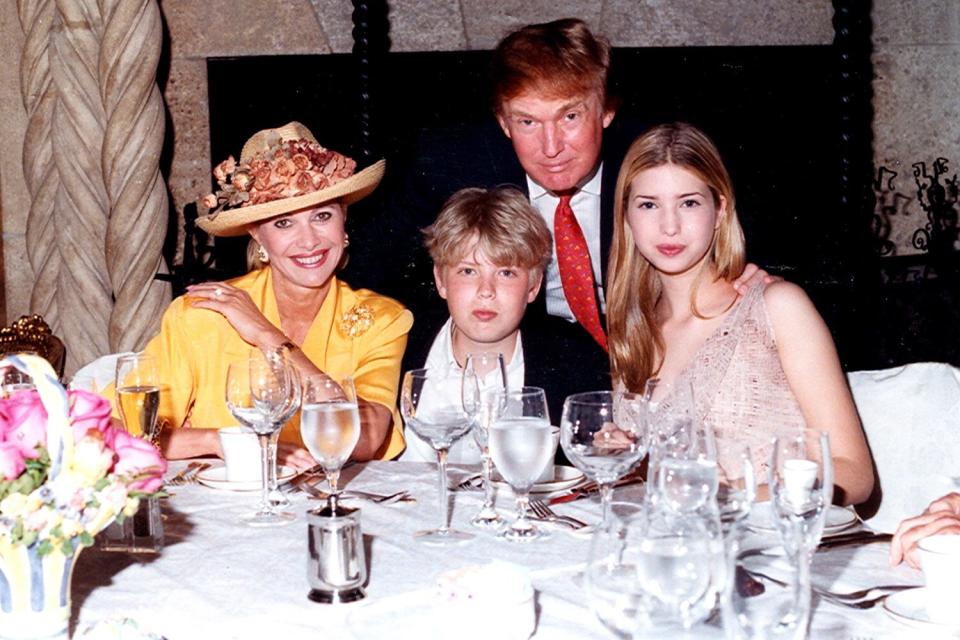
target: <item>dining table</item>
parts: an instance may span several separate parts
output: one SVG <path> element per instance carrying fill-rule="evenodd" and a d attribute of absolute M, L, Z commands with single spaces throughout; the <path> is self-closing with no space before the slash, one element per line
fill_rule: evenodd
<path fill-rule="evenodd" d="M 462 544 L 435 547 L 416 540 L 414 532 L 441 524 L 436 464 L 377 460 L 348 466 L 340 475 L 344 488 L 386 494 L 405 489 L 415 500 L 383 504 L 346 498 L 342 504 L 359 509 L 367 566 L 366 598 L 352 603 L 324 604 L 309 600 L 307 512 L 325 504 L 290 482 L 287 493 L 297 520 L 284 526 L 250 527 L 241 518 L 255 510 L 261 494 L 192 482 L 168 488 L 162 506 L 165 541 L 160 553 L 138 554 L 88 548 L 78 558 L 72 585 L 74 637 L 104 621 L 120 617 L 135 620 L 140 628 L 171 640 L 198 638 L 239 638 L 412 639 L 484 637 L 482 625 L 460 625 L 443 614 L 445 605 L 436 588 L 439 576 L 500 559 L 526 571 L 535 590 L 536 639 L 605 639 L 614 637 L 593 614 L 585 590 L 583 573 L 591 541 L 589 532 L 537 522 L 551 533 L 546 539 L 525 543 L 510 542 L 469 524 L 482 503 L 482 492 L 457 486 L 479 470 L 471 466 L 449 466 L 451 526 L 476 535 Z M 837 547 L 815 553 L 811 581 L 819 588 L 841 591 L 884 584 L 922 585 L 922 574 L 908 566 L 889 566 L 887 542 Z M 809 638 L 866 639 L 917 637 L 920 632 L 889 615 L 881 605 L 859 610 L 814 597 Z M 555 510 L 587 522 L 598 522 L 601 504 L 596 496 L 556 505 Z M 514 502 L 508 489 L 498 489 L 497 510 L 508 519 L 514 517 Z M 638 500 L 643 488 L 628 486 L 617 489 L 615 501 Z M 758 532 L 754 543 L 776 545 L 772 532 Z M 185 468 L 187 460 L 171 462 L 168 478 Z"/>

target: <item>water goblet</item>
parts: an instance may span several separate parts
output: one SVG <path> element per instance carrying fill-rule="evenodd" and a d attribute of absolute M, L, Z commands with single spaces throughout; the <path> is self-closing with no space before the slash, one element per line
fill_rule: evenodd
<path fill-rule="evenodd" d="M 524 387 L 517 390 L 510 390 L 500 393 L 494 407 L 496 414 L 489 428 L 489 444 L 491 457 L 499 473 L 510 486 L 515 494 L 518 514 L 515 521 L 498 534 L 499 538 L 511 541 L 532 541 L 549 536 L 546 532 L 535 527 L 527 517 L 530 489 L 552 459 L 554 451 L 551 428 L 544 389 L 534 387 Z"/>
<path fill-rule="evenodd" d="M 609 506 L 613 492 L 613 483 L 634 469 L 648 451 L 648 440 L 646 426 L 646 402 L 641 395 L 627 392 L 596 391 L 571 395 L 565 400 L 561 422 L 560 443 L 567 458 L 588 477 L 599 484 L 603 511 L 602 522 L 606 522 L 610 511 Z"/>
<path fill-rule="evenodd" d="M 242 424 L 249 427 L 257 434 L 261 449 L 261 471 L 262 477 L 261 502 L 257 511 L 243 520 L 250 526 L 267 526 L 285 524 L 296 519 L 292 513 L 277 511 L 269 501 L 270 436 L 281 427 L 278 417 L 287 409 L 290 393 L 290 380 L 264 357 L 254 356 L 231 363 L 228 367 L 225 393 L 227 406 L 233 416 Z"/>
<path fill-rule="evenodd" d="M 412 429 L 416 435 L 429 442 L 437 453 L 439 478 L 439 496 L 442 521 L 437 529 L 419 531 L 414 534 L 418 541 L 430 544 L 448 544 L 461 542 L 474 538 L 472 534 L 449 528 L 449 508 L 447 486 L 447 456 L 451 445 L 473 428 L 475 416 L 467 411 L 459 394 L 453 402 L 449 391 L 453 388 L 462 389 L 463 381 L 462 371 L 441 369 L 418 369 L 406 372 L 403 379 L 400 394 L 400 409 L 406 427 Z"/>
<path fill-rule="evenodd" d="M 158 435 L 157 424 L 160 396 L 158 372 L 155 358 L 151 355 L 143 353 L 124 354 L 117 359 L 115 385 L 117 401 L 124 426 L 128 432 L 141 434 L 151 442 L 155 442 Z"/>
<path fill-rule="evenodd" d="M 336 512 L 340 493 L 339 482 L 340 471 L 358 443 L 361 432 L 357 395 L 352 378 L 347 377 L 337 382 L 325 374 L 304 376 L 300 426 L 301 436 L 306 447 L 323 468 L 329 488 L 328 506 L 332 512 Z"/>
<path fill-rule="evenodd" d="M 482 528 L 499 527 L 503 520 L 494 507 L 494 489 L 491 479 L 492 461 L 490 456 L 489 439 L 489 429 L 497 410 L 496 403 L 503 398 L 502 394 L 508 388 L 506 368 L 503 355 L 499 353 L 482 352 L 468 354 L 464 368 L 463 401 L 468 413 L 474 413 L 477 417 L 472 433 L 481 451 L 481 463 L 484 500 L 480 510 L 470 522 L 474 525 Z"/>

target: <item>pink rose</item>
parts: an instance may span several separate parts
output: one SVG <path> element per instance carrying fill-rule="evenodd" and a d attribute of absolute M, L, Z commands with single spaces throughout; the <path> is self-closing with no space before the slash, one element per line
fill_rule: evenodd
<path fill-rule="evenodd" d="M 23 453 L 16 443 L 12 442 L 0 442 L 0 477 L 8 481 L 16 479 L 25 469 L 24 457 Z"/>
<path fill-rule="evenodd" d="M 111 405 L 107 400 L 97 394 L 81 390 L 69 390 L 70 415 L 75 441 L 81 440 L 90 430 L 98 432 L 101 436 L 106 446 L 112 448 L 114 443 L 114 435 L 115 431 L 111 423 Z"/>
<path fill-rule="evenodd" d="M 47 414 L 43 406 L 38 393 L 34 390 L 17 392 L 0 404 L 0 411 L 3 433 L 3 440 L 12 443 L 19 448 L 23 456 L 31 458 L 39 457 L 36 448 L 40 446 L 46 446 L 46 430 Z"/>
<path fill-rule="evenodd" d="M 213 174 L 216 180 L 222 185 L 226 183 L 227 177 L 235 171 L 236 167 L 236 161 L 232 155 L 216 166 L 213 171 Z"/>
<path fill-rule="evenodd" d="M 200 203 L 204 208 L 209 209 L 213 209 L 217 207 L 219 203 L 219 201 L 216 195 L 211 193 L 212 194 L 207 194 L 201 198 Z"/>
<path fill-rule="evenodd" d="M 114 449 L 118 457 L 113 470 L 115 474 L 136 479 L 129 485 L 131 489 L 147 492 L 157 491 L 163 484 L 162 476 L 166 471 L 167 463 L 154 445 L 143 439 L 131 435 L 123 431 L 119 431 L 115 434 Z"/>

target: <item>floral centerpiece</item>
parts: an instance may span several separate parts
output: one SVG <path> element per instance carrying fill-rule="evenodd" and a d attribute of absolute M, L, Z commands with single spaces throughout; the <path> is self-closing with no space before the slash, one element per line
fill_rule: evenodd
<path fill-rule="evenodd" d="M 0 366 L 14 366 L 32 376 L 37 390 L 20 391 L 0 401 L 0 638 L 66 637 L 70 612 L 69 587 L 74 560 L 83 547 L 91 545 L 96 534 L 116 519 L 134 514 L 141 498 L 158 492 L 167 464 L 153 444 L 112 426 L 110 403 L 96 394 L 82 391 L 64 391 L 47 361 L 35 356 L 22 355 L 5 358 Z"/>

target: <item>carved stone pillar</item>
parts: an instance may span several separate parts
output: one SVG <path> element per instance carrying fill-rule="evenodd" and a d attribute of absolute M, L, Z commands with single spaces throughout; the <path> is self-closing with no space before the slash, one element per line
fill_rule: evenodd
<path fill-rule="evenodd" d="M 32 199 L 27 228 L 27 252 L 37 280 L 31 299 L 32 312 L 42 313 L 67 346 L 67 374 L 106 352 L 140 348 L 157 329 L 160 313 L 169 299 L 169 287 L 152 279 L 158 271 L 165 271 L 161 255 L 168 214 L 167 194 L 158 167 L 164 132 L 164 107 L 155 79 L 163 28 L 156 0 L 19 0 L 19 15 L 26 38 L 21 67 L 21 88 L 29 119 L 23 153 L 25 173 Z"/>

